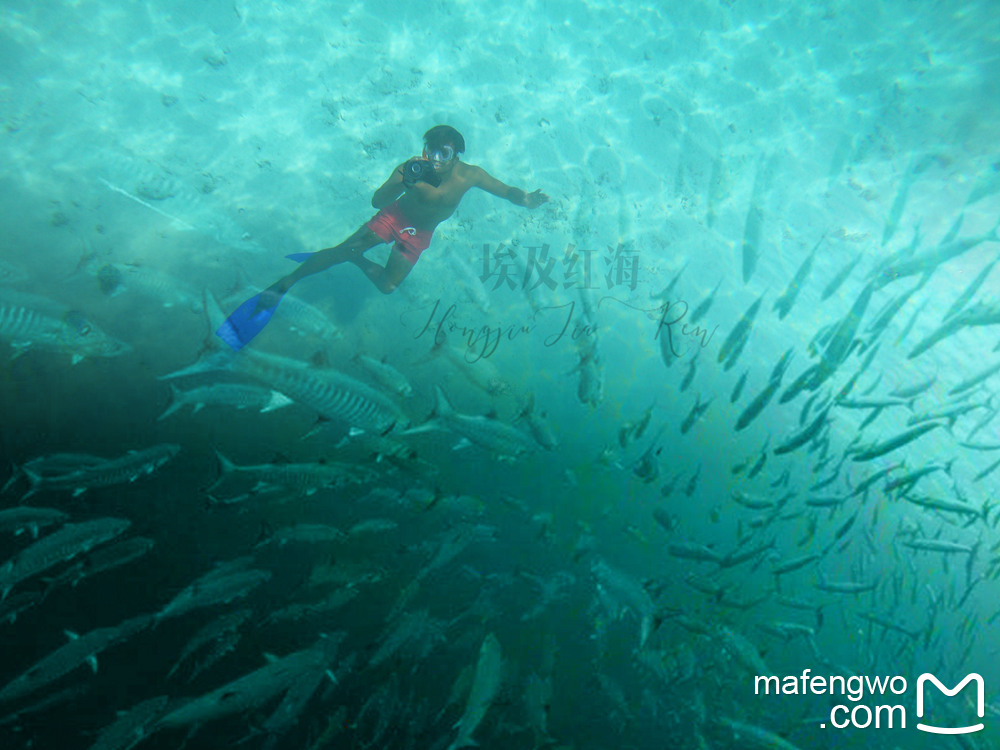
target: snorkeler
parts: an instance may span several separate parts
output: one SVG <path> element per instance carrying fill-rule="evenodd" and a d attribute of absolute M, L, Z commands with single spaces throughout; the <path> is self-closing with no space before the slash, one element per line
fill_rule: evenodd
<path fill-rule="evenodd" d="M 423 158 L 412 158 L 396 167 L 390 176 L 374 193 L 371 203 L 379 211 L 375 216 L 339 245 L 316 252 L 291 255 L 290 259 L 303 261 L 297 269 L 242 304 L 217 330 L 216 334 L 235 350 L 239 350 L 261 331 L 271 318 L 283 295 L 300 279 L 346 261 L 357 265 L 379 290 L 386 294 L 393 292 L 410 272 L 424 250 L 429 246 L 434 230 L 439 223 L 451 216 L 468 190 L 477 187 L 520 206 L 534 209 L 550 199 L 539 190 L 529 193 L 501 182 L 479 167 L 461 162 L 458 156 L 466 150 L 463 136 L 451 126 L 437 125 L 424 134 Z M 384 267 L 364 257 L 364 253 L 376 244 L 395 242 Z"/>

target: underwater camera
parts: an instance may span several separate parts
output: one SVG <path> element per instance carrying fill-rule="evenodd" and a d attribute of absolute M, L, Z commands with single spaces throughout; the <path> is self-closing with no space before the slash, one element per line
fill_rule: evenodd
<path fill-rule="evenodd" d="M 405 164 L 403 168 L 403 182 L 407 185 L 412 185 L 419 181 L 425 182 L 435 187 L 439 186 L 441 182 L 441 176 L 436 173 L 430 160 L 416 159 L 412 159 Z"/>

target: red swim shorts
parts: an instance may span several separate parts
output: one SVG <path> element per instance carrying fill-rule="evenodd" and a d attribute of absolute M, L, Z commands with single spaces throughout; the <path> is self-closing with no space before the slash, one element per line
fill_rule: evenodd
<path fill-rule="evenodd" d="M 433 234 L 433 230 L 419 230 L 410 225 L 410 222 L 401 211 L 395 201 L 378 212 L 366 225 L 370 230 L 386 243 L 395 241 L 397 247 L 405 258 L 412 264 L 416 263 L 420 255 L 429 245 Z"/>

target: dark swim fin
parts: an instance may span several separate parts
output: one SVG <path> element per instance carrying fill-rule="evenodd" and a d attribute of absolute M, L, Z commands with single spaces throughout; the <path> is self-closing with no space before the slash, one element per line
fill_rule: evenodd
<path fill-rule="evenodd" d="M 277 307 L 277 302 L 273 307 L 256 310 L 261 295 L 257 294 L 240 305 L 223 323 L 215 333 L 234 350 L 238 351 L 252 340 L 269 322 Z"/>

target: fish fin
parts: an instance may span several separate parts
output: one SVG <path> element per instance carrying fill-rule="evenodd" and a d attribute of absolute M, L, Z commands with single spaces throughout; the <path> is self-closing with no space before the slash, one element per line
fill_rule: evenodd
<path fill-rule="evenodd" d="M 95 655 L 92 655 L 87 657 L 85 661 L 91 669 L 95 675 L 98 671 L 98 661 Z"/>
<path fill-rule="evenodd" d="M 433 415 L 423 423 L 417 426 L 405 430 L 399 433 L 401 435 L 406 435 L 417 434 L 438 429 L 445 429 Z"/>
<path fill-rule="evenodd" d="M 467 438 L 463 437 L 452 447 L 452 450 L 455 451 L 467 448 L 473 444 Z"/>
<path fill-rule="evenodd" d="M 260 413 L 264 413 L 278 409 L 293 403 L 293 400 L 280 392 L 272 390 L 269 401 L 260 411 Z"/>
<path fill-rule="evenodd" d="M 314 254 L 313 252 L 302 252 L 298 253 L 294 253 L 286 255 L 285 258 L 300 263 L 306 260 Z"/>

